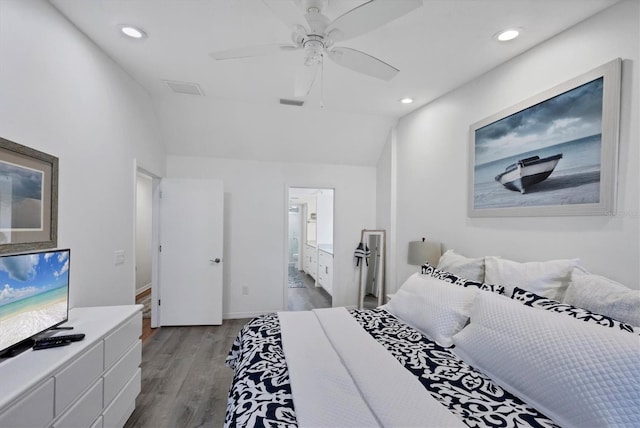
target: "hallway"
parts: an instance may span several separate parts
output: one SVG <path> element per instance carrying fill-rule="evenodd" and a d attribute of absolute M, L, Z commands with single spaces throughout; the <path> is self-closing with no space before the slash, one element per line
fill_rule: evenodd
<path fill-rule="evenodd" d="M 319 308 L 326 308 L 332 306 L 332 297 L 321 287 L 315 287 L 315 283 L 312 277 L 301 271 L 298 271 L 294 266 L 290 266 L 288 274 L 289 275 L 288 302 L 288 311 L 294 311 L 309 310 Z"/>

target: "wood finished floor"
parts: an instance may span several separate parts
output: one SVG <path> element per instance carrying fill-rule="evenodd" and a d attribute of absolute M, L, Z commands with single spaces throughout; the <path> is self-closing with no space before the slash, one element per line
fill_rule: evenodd
<path fill-rule="evenodd" d="M 142 390 L 136 401 L 136 409 L 125 425 L 125 428 L 144 428 L 223 427 L 228 391 L 234 372 L 223 364 L 238 332 L 249 319 L 225 320 L 222 326 L 163 327 L 151 330 L 148 318 L 143 318 L 142 375 Z M 307 310 L 331 306 L 331 297 L 322 287 L 316 287 L 312 278 L 301 272 L 300 279 L 306 287 L 288 289 L 288 311 Z"/>
<path fill-rule="evenodd" d="M 124 427 L 166 428 L 197 427 L 223 427 L 228 389 L 232 379 L 233 371 L 224 365 L 225 358 L 239 330 L 249 320 L 239 319 L 237 320 L 225 320 L 221 326 L 164 327 L 158 329 L 143 343 L 142 354 L 142 390 L 136 401 L 136 408 Z"/>
<path fill-rule="evenodd" d="M 298 278 L 304 285 L 304 288 L 287 288 L 288 298 L 288 310 L 292 311 L 309 310 L 317 308 L 326 308 L 332 306 L 332 297 L 321 287 L 316 287 L 313 278 L 303 272 L 297 272 Z"/>

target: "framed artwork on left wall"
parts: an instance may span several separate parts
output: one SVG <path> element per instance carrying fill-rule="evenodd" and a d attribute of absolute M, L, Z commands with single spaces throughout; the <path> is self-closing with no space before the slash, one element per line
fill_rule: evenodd
<path fill-rule="evenodd" d="M 40 249 L 55 248 L 57 244 L 58 175 L 58 158 L 0 137 L 0 254 Z"/>

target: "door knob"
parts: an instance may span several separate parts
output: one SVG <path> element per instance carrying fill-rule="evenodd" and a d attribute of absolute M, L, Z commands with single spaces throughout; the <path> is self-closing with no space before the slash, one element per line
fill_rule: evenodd
<path fill-rule="evenodd" d="M 210 263 L 214 263 L 218 264 L 221 263 L 222 260 L 220 258 L 216 258 L 214 259 L 210 259 L 209 261 Z"/>

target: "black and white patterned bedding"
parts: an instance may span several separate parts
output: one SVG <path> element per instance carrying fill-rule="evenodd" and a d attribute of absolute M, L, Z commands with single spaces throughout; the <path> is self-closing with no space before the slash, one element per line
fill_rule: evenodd
<path fill-rule="evenodd" d="M 494 383 L 484 375 L 459 359 L 451 351 L 436 344 L 382 309 L 368 310 L 351 310 L 350 312 L 365 330 L 380 343 L 408 370 L 418 377 L 425 388 L 438 400 L 470 427 L 553 427 L 558 426 L 549 419 Z M 269 314 L 252 320 L 239 332 L 225 364 L 234 369 L 234 378 L 230 389 L 225 423 L 226 427 L 297 427 L 286 362 L 281 345 L 280 325 L 277 314 Z"/>
<path fill-rule="evenodd" d="M 504 294 L 505 290 L 504 286 L 500 285 L 491 284 L 470 280 L 455 274 L 442 270 L 440 270 L 432 266 L 428 263 L 424 263 L 421 267 L 421 275 L 430 276 L 458 286 L 467 287 L 474 287 L 499 294 Z"/>
<path fill-rule="evenodd" d="M 516 287 L 513 292 L 512 299 L 519 301 L 527 306 L 558 313 L 565 314 L 581 321 L 600 325 L 602 326 L 640 335 L 640 327 L 636 327 L 624 322 L 615 320 L 608 316 L 595 313 L 586 309 L 580 308 L 566 303 L 562 303 L 552 299 L 538 295 L 532 292 Z"/>

